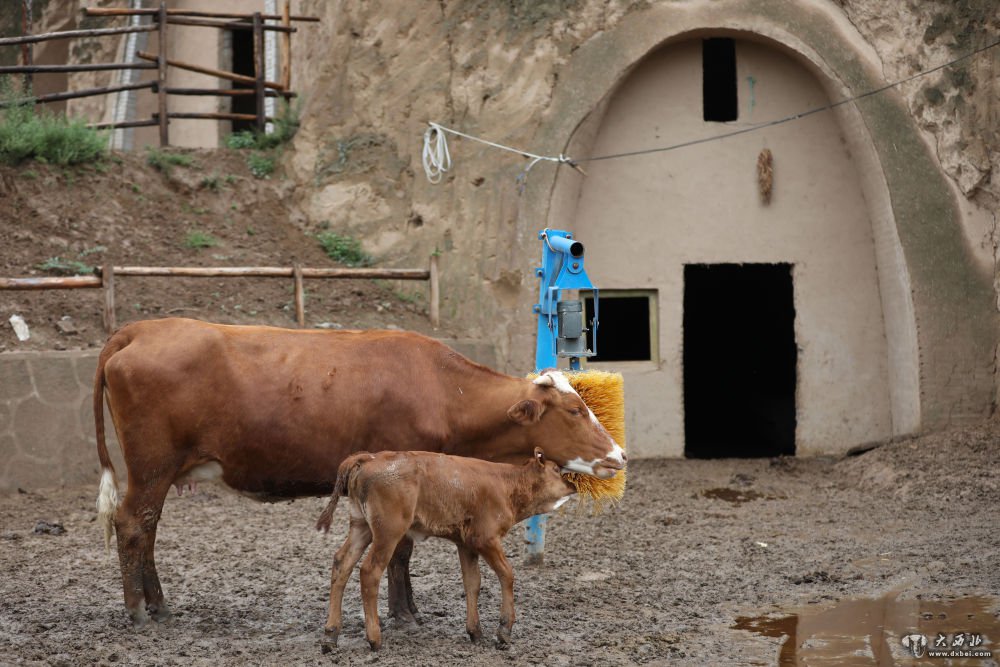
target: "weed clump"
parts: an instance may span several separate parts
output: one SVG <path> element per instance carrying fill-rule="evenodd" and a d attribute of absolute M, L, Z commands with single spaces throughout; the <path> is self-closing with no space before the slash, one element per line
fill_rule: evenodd
<path fill-rule="evenodd" d="M 194 164 L 193 158 L 189 155 L 164 151 L 151 146 L 147 146 L 147 164 L 148 164 L 169 177 L 174 166 L 189 167 Z"/>
<path fill-rule="evenodd" d="M 192 231 L 186 236 L 184 243 L 186 247 L 198 250 L 211 247 L 218 245 L 218 240 L 206 233 L 201 231 Z"/>
<path fill-rule="evenodd" d="M 372 256 L 364 252 L 358 239 L 348 236 L 341 235 L 328 231 L 318 233 L 316 237 L 323 249 L 330 258 L 349 267 L 362 267 L 371 266 L 374 260 Z"/>
<path fill-rule="evenodd" d="M 0 109 L 0 162 L 10 165 L 16 165 L 28 160 L 65 166 L 96 162 L 102 160 L 107 154 L 107 143 L 105 134 L 86 126 L 84 121 L 77 119 L 68 119 L 34 107 L 30 102 L 22 104 L 18 99 L 14 105 Z M 14 102 L 7 93 L 0 88 L 0 100 Z"/>
<path fill-rule="evenodd" d="M 226 136 L 225 143 L 228 148 L 236 150 L 250 150 L 247 160 L 248 167 L 255 177 L 261 179 L 268 178 L 275 170 L 281 149 L 295 134 L 300 124 L 298 104 L 292 105 L 283 101 L 279 115 L 273 120 L 271 133 L 261 133 L 250 131 L 241 131 Z"/>

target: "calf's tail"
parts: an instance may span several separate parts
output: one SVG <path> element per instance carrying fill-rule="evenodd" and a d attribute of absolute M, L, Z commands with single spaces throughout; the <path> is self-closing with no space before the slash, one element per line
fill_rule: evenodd
<path fill-rule="evenodd" d="M 372 459 L 372 455 L 366 452 L 361 452 L 345 459 L 338 468 L 338 475 L 329 501 L 316 522 L 316 529 L 325 533 L 329 531 L 334 513 L 341 496 L 346 496 L 350 479 L 356 470 L 361 466 L 364 461 Z"/>
<path fill-rule="evenodd" d="M 100 354 L 94 382 L 93 403 L 98 457 L 102 469 L 97 500 L 98 522 L 103 526 L 106 546 L 106 552 L 110 552 L 110 542 L 114 524 L 114 518 L 120 499 L 116 474 L 107 449 L 105 433 L 104 412 L 104 394 L 106 385 L 105 366 L 110 357 L 124 347 L 128 343 L 117 333 L 107 343 Z"/>

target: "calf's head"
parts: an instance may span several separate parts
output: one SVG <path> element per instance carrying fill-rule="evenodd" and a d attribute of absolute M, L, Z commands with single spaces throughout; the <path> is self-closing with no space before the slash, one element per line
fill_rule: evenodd
<path fill-rule="evenodd" d="M 530 441 L 543 450 L 547 458 L 558 463 L 563 472 L 583 473 L 604 479 L 609 478 L 624 467 L 626 460 L 625 452 L 612 438 L 573 388 L 564 374 L 557 370 L 549 369 L 542 372 L 532 383 L 529 397 L 518 402 L 508 410 L 508 418 L 530 430 Z"/>
<path fill-rule="evenodd" d="M 563 477 L 561 465 L 546 459 L 541 448 L 535 447 L 533 458 L 526 462 L 526 474 L 530 481 L 532 502 L 533 507 L 529 514 L 549 513 L 563 504 L 577 491 L 575 485 Z"/>

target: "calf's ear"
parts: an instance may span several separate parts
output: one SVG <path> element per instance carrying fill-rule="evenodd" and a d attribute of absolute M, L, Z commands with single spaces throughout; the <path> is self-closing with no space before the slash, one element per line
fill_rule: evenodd
<path fill-rule="evenodd" d="M 540 465 L 544 465 L 546 459 L 542 450 L 540 447 L 535 447 L 534 452 L 534 458 Z"/>
<path fill-rule="evenodd" d="M 521 425 L 527 425 L 533 423 L 538 422 L 543 412 L 543 407 L 540 402 L 532 399 L 525 399 L 512 406 L 507 412 L 508 417 L 513 421 Z"/>

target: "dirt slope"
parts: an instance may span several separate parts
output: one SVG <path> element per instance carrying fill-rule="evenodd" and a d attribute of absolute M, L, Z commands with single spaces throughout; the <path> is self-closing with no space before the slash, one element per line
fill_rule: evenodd
<path fill-rule="evenodd" d="M 0 167 L 0 277 L 55 275 L 37 267 L 58 257 L 63 263 L 168 266 L 288 266 L 297 261 L 308 267 L 336 266 L 312 235 L 321 229 L 323 220 L 311 224 L 289 203 L 293 183 L 277 176 L 263 180 L 252 177 L 245 163 L 245 153 L 229 150 L 184 152 L 194 160 L 190 167 L 174 166 L 168 175 L 149 166 L 144 154 L 121 154 L 99 166 L 64 169 L 28 162 L 16 168 Z M 291 279 L 174 279 L 117 278 L 118 322 L 180 314 L 220 322 L 295 326 Z M 104 299 L 100 290 L 0 291 L 0 350 L 84 348 L 101 345 L 105 337 L 101 322 Z M 378 283 L 368 280 L 307 280 L 307 324 L 328 322 L 346 327 L 396 326 L 427 332 L 425 282 Z M 27 320 L 32 336 L 28 342 L 18 342 L 7 320 L 15 313 Z"/>

